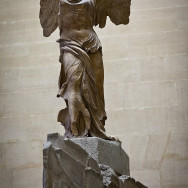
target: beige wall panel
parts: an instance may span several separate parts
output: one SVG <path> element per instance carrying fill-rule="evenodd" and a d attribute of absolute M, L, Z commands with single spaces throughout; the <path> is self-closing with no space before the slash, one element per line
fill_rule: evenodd
<path fill-rule="evenodd" d="M 176 107 L 174 108 L 172 114 L 175 116 L 171 117 L 173 118 L 171 119 L 175 121 L 175 125 L 178 126 L 179 123 L 181 127 L 181 125 L 187 125 L 188 119 L 188 114 L 187 116 L 188 112 L 188 108 L 183 106 L 184 107 Z"/>
<path fill-rule="evenodd" d="M 188 108 L 188 96 L 187 98 L 188 94 L 188 80 L 183 80 L 179 81 L 179 79 L 176 84 L 177 84 L 177 95 L 178 105 L 182 107 Z"/>
<path fill-rule="evenodd" d="M 31 168 L 41 166 L 42 162 L 42 140 L 27 140 L 24 142 L 17 142 L 7 143 L 5 146 L 5 162 L 6 168 Z"/>
<path fill-rule="evenodd" d="M 57 31 L 49 38 L 44 38 L 46 37 L 41 38 L 42 32 L 42 31 L 39 20 L 28 20 L 24 21 L 24 20 L 20 22 L 10 22 L 5 24 L 3 23 L 0 24 L 0 42 L 2 45 L 19 44 L 35 43 L 51 41 L 55 42 L 58 38 Z"/>
<path fill-rule="evenodd" d="M 134 24 L 134 29 L 135 33 L 145 33 L 154 32 L 167 31 L 176 30 L 177 26 L 177 22 L 173 17 L 171 18 L 163 18 L 163 19 L 161 18 L 149 20 L 136 21 Z"/>
<path fill-rule="evenodd" d="M 12 56 L 0 58 L 1 63 L 0 66 L 3 70 L 4 67 L 6 69 L 11 68 L 9 69 L 17 68 L 21 68 L 26 69 L 27 67 L 42 66 L 47 66 L 54 65 L 54 66 L 58 64 L 60 66 L 57 55 L 55 54 L 56 55 L 45 56 L 47 57 L 41 56 L 32 56 L 26 55 L 18 57 L 12 57 Z M 47 53 L 49 53 L 48 51 Z"/>
<path fill-rule="evenodd" d="M 0 168 L 0 177 L 1 187 L 4 188 L 12 188 L 13 186 L 13 170 L 11 169 L 6 169 Z"/>
<path fill-rule="evenodd" d="M 175 106 L 177 103 L 176 91 L 175 82 L 152 82 L 152 83 L 132 84 L 131 87 L 131 98 L 133 106 L 137 108 L 148 107 L 152 107 L 171 106 Z"/>
<path fill-rule="evenodd" d="M 38 8 L 39 6 L 39 0 L 25 1 L 27 0 L 16 0 L 12 1 L 6 0 L 1 0 L 0 3 L 1 5 L 0 10 L 4 10 L 6 9 L 11 10 L 17 9 L 34 8 L 32 7 Z"/>
<path fill-rule="evenodd" d="M 179 79 L 188 79 L 188 54 L 179 54 L 177 55 L 169 56 L 166 58 L 165 67 L 165 78 L 170 80 Z"/>
<path fill-rule="evenodd" d="M 0 95 L 0 112 L 2 117 L 21 117 L 33 115 L 49 114 L 51 112 L 57 112 L 59 108 L 65 107 L 63 100 L 59 99 L 56 98 L 57 89 L 53 88 L 42 88 L 44 89 L 34 91 L 33 89 L 31 93 L 31 91 L 10 93 L 5 93 Z M 42 103 L 42 105 L 38 105 Z M 9 101 L 9 103 L 6 102 Z"/>
<path fill-rule="evenodd" d="M 168 158 L 164 160 L 160 171 L 161 181 L 161 185 L 164 187 L 169 187 L 167 186 L 175 187 L 186 186 L 188 183 L 188 175 L 187 171 L 188 167 L 188 164 L 186 160 L 181 160 L 172 158 L 168 159 Z"/>
<path fill-rule="evenodd" d="M 120 134 L 127 136 L 136 134 L 139 135 L 145 135 L 159 133 L 166 133 L 166 132 L 168 128 L 168 110 L 165 108 L 147 108 L 143 109 L 133 109 L 121 110 L 107 111 L 107 115 L 108 117 L 107 121 L 106 126 L 107 131 L 111 134 L 119 135 Z"/>
<path fill-rule="evenodd" d="M 38 6 L 36 7 L 25 7 L 24 9 L 17 7 L 13 9 L 10 10 L 12 11 L 5 9 L 1 10 L 0 13 L 0 22 L 4 22 L 2 23 L 9 22 L 14 22 L 18 21 L 17 22 L 21 20 L 33 20 L 33 19 L 38 17 L 39 14 L 38 10 Z"/>
<path fill-rule="evenodd" d="M 28 138 L 26 123 L 27 125 L 29 121 L 24 123 L 24 124 L 22 123 L 23 121 L 21 117 L 18 121 L 18 118 L 8 118 L 10 119 L 5 118 L 1 118 L 0 122 L 1 124 L 1 132 L 0 143 L 15 142 L 15 141 L 18 142 L 25 140 L 27 140 L 27 136 Z"/>
<path fill-rule="evenodd" d="M 11 91 L 11 88 L 19 87 L 19 79 L 20 69 L 18 68 L 13 69 L 7 68 L 8 69 L 1 68 L 0 71 L 0 83 L 1 87 L 0 92 L 3 93 L 1 92 Z M 12 80 L 12 83 L 11 81 L 8 85 L 7 83 L 7 80 Z"/>
<path fill-rule="evenodd" d="M 188 156 L 188 149 L 187 144 L 188 146 L 188 140 L 187 133 L 186 133 L 182 130 L 181 129 L 179 130 L 173 131 L 170 135 L 170 140 L 167 151 L 166 152 L 166 158 L 173 158 L 181 160 L 186 159 Z M 179 127 L 180 129 L 180 126 Z"/>
<path fill-rule="evenodd" d="M 1 24 L 0 33 L 3 34 L 8 34 L 9 37 L 11 33 L 13 36 L 14 32 L 16 35 L 16 33 L 21 32 L 26 34 L 26 32 L 30 32 L 30 35 L 33 35 L 34 34 L 33 31 L 42 31 L 42 29 L 40 27 L 40 22 L 37 21 L 39 20 L 23 20 L 16 22 L 17 21 L 7 22 L 4 23 L 3 21 Z M 17 36 L 15 35 L 15 38 L 21 36 Z M 43 37 L 42 39 L 44 39 Z"/>
<path fill-rule="evenodd" d="M 1 128 L 1 132 L 0 143 L 15 142 L 13 141 L 19 142 L 23 142 L 28 139 L 37 139 L 46 140 L 47 138 L 47 134 L 53 132 L 58 132 L 62 135 L 64 133 L 64 129 L 60 123 L 57 123 L 57 113 L 59 109 L 56 111 L 52 111 L 51 113 L 42 115 L 37 115 L 21 117 L 5 118 L 1 118 L 0 120 Z M 4 150 L 4 147 L 0 148 Z"/>
<path fill-rule="evenodd" d="M 25 187 L 29 188 L 42 187 L 42 168 L 28 168 L 30 169 L 22 168 L 24 169 L 20 168 L 22 169 L 15 169 L 13 172 L 13 184 L 14 188 L 27 188 Z"/>
<path fill-rule="evenodd" d="M 184 6 L 186 7 L 178 7 L 177 10 L 177 17 L 178 23 L 177 21 L 178 25 L 178 28 L 181 29 L 188 29 L 188 13 L 187 15 L 188 10 L 188 6 Z"/>
<path fill-rule="evenodd" d="M 188 29 L 184 30 L 178 30 L 170 32 L 168 32 L 164 35 L 166 35 L 166 51 L 168 55 L 172 55 L 180 53 L 187 53 L 188 51 L 188 36 L 187 38 Z"/>
<path fill-rule="evenodd" d="M 105 91 L 106 110 L 110 110 L 111 109 L 115 110 L 125 108 L 131 107 L 130 89 L 130 85 L 126 84 L 124 84 L 117 82 L 112 82 L 114 83 L 109 83 L 105 84 Z"/>
<path fill-rule="evenodd" d="M 2 144 L 0 144 L 0 163 L 1 165 L 4 161 L 4 145 Z"/>
<path fill-rule="evenodd" d="M 148 144 L 149 140 L 149 135 L 134 135 L 130 137 L 129 138 L 130 151 L 129 156 L 131 160 L 130 165 L 131 172 L 132 171 L 136 170 L 140 170 L 144 169 L 145 161 L 146 163 L 145 158 L 147 151 Z"/>
<path fill-rule="evenodd" d="M 36 43 L 35 43 L 31 45 L 29 45 L 29 53 L 30 57 L 48 57 L 56 55 L 58 61 L 59 59 L 59 48 L 58 44 L 54 41 L 52 42 Z"/>
<path fill-rule="evenodd" d="M 60 65 L 58 62 L 51 65 L 47 65 L 49 64 L 44 65 L 40 65 L 36 64 L 36 66 L 28 66 L 23 68 L 16 67 L 18 68 L 1 68 L 0 71 L 0 80 L 1 88 L 0 92 L 11 92 L 15 91 L 18 92 L 21 90 L 31 90 L 31 88 L 35 89 L 36 88 L 40 88 L 42 84 L 44 88 L 45 87 L 51 87 L 56 86 L 56 90 L 57 88 L 58 76 L 57 76 L 59 73 Z M 7 80 L 11 80 L 10 84 L 6 84 Z"/>
<path fill-rule="evenodd" d="M 141 182 L 147 182 L 147 186 L 150 188 L 161 188 L 160 181 L 160 175 L 159 171 L 155 170 L 140 170 L 136 171 L 132 171 L 131 176 L 135 177 L 136 178 Z"/>
<path fill-rule="evenodd" d="M 126 83 L 132 83 L 139 82 L 140 80 L 140 62 L 145 61 L 147 61 L 147 59 L 143 59 L 135 58 L 133 59 L 114 60 L 112 60 L 104 61 L 104 67 L 105 77 L 104 82 L 107 83 L 113 82 Z"/>
<path fill-rule="evenodd" d="M 153 81 L 164 80 L 165 74 L 165 57 L 157 56 L 155 57 L 151 57 L 142 59 L 141 64 L 141 80 L 144 81 Z"/>
<path fill-rule="evenodd" d="M 161 8 L 145 9 L 137 10 L 133 9 L 132 12 L 131 16 L 130 14 L 131 22 L 128 24 L 132 25 L 136 23 L 133 23 L 136 21 L 141 21 L 139 22 L 150 20 L 165 19 L 163 20 L 170 19 L 175 19 L 177 17 L 176 8 L 174 7 L 170 7 L 172 8 Z M 135 1 L 133 1 L 132 4 L 134 6 L 138 3 Z M 133 21 L 134 19 L 134 22 Z"/>
<path fill-rule="evenodd" d="M 6 58 L 11 56 L 12 58 L 17 57 L 28 56 L 29 54 L 29 48 L 28 46 L 18 45 L 7 46 L 1 45 L 0 48 L 0 57 L 2 58 Z"/>
<path fill-rule="evenodd" d="M 107 60 L 117 59 L 126 58 L 153 56 L 164 55 L 166 54 L 166 44 L 164 43 L 166 36 L 162 33 L 149 33 L 145 34 L 141 34 L 133 35 L 132 37 L 124 36 L 119 36 L 111 37 L 109 41 L 109 37 L 101 37 L 101 41 L 103 45 L 104 59 Z M 116 45 L 116 41 L 119 41 L 118 46 Z"/>
<path fill-rule="evenodd" d="M 146 0 L 142 1 L 136 0 L 132 2 L 133 7 L 137 10 L 142 9 L 154 9 L 158 8 L 159 9 L 163 8 L 176 7 L 188 5 L 188 4 L 187 0 L 178 0 L 180 1 L 174 0 L 160 0 L 156 1 Z"/>

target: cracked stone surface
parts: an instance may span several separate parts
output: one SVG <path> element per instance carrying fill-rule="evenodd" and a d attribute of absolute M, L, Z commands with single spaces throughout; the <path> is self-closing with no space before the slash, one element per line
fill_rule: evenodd
<path fill-rule="evenodd" d="M 44 188 L 144 188 L 146 187 L 139 182 L 137 182 L 129 176 L 129 159 L 127 154 L 123 150 L 120 143 L 113 141 L 109 141 L 94 137 L 90 138 L 83 138 L 65 139 L 57 133 L 53 133 L 48 135 L 47 141 L 43 147 L 43 164 L 44 168 L 43 185 Z"/>

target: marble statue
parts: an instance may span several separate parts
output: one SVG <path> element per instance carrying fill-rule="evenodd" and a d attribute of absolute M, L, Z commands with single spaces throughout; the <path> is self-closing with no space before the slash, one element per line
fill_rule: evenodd
<path fill-rule="evenodd" d="M 107 16 L 116 25 L 129 23 L 130 9 L 131 0 L 40 0 L 40 20 L 44 36 L 49 37 L 59 26 L 60 33 L 60 37 L 57 41 L 60 47 L 60 56 L 59 60 L 61 64 L 61 69 L 59 79 L 59 91 L 56 97 L 62 97 L 65 101 L 67 107 L 59 112 L 58 116 L 58 120 L 65 128 L 65 137 L 69 138 L 76 137 L 98 137 L 109 140 L 113 140 L 114 138 L 106 135 L 104 126 L 107 118 L 105 110 L 104 94 L 103 87 L 104 75 L 102 55 L 102 46 L 92 26 L 98 26 L 101 28 L 105 27 Z"/>

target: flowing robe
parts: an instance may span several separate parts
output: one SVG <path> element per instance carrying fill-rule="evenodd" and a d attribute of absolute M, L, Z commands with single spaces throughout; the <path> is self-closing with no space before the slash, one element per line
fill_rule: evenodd
<path fill-rule="evenodd" d="M 94 2 L 90 0 L 77 1 L 71 2 L 67 0 L 60 1 L 60 18 L 59 22 L 60 32 L 60 38 L 58 41 L 60 44 L 60 54 L 61 70 L 59 80 L 59 92 L 57 96 L 64 98 L 68 108 L 63 109 L 59 112 L 58 119 L 65 127 L 65 137 L 82 136 L 95 136 L 107 139 L 111 139 L 112 138 L 106 135 L 104 126 L 106 118 L 106 114 L 104 104 L 104 95 L 103 86 L 104 74 L 102 56 L 101 44 L 93 28 L 94 22 Z"/>

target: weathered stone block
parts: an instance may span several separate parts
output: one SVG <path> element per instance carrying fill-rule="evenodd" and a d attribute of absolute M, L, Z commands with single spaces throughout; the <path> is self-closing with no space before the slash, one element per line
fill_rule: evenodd
<path fill-rule="evenodd" d="M 113 141 L 109 141 L 98 138 L 83 138 L 65 139 L 57 133 L 53 133 L 48 135 L 48 142 L 44 143 L 43 154 L 44 176 L 44 188 L 99 188 L 145 188 L 141 183 L 137 182 L 132 178 L 127 175 L 123 175 L 123 173 L 129 174 L 129 160 L 127 155 L 122 149 L 120 143 Z"/>
<path fill-rule="evenodd" d="M 90 154 L 95 161 L 97 161 L 97 163 L 106 165 L 110 167 L 116 172 L 119 174 L 121 174 L 130 175 L 129 164 L 129 158 L 127 154 L 125 153 L 121 147 L 121 143 L 112 141 L 108 141 L 100 138 L 94 137 L 88 137 L 86 138 L 77 138 L 70 140 L 73 142 L 77 144 L 83 148 L 86 152 Z"/>

